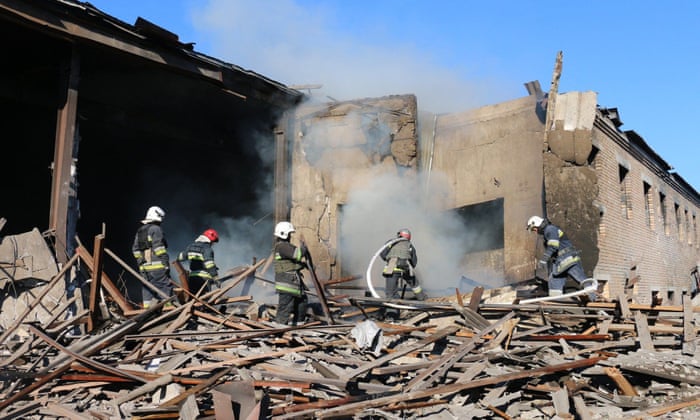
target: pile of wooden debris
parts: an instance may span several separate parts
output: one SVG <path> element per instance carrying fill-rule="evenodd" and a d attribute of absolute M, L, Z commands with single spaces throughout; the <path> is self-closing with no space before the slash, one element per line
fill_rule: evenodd
<path fill-rule="evenodd" d="M 316 295 L 323 310 L 304 326 L 282 326 L 271 322 L 250 296 L 231 297 L 227 292 L 243 280 L 260 275 L 265 261 L 241 268 L 218 289 L 200 296 L 186 296 L 166 310 L 164 301 L 145 310 L 132 307 L 105 274 L 100 272 L 100 260 L 104 252 L 97 237 L 93 256 L 83 247 L 55 275 L 34 287 L 20 314 L 2 325 L 0 336 L 0 419 L 103 419 L 126 418 L 140 419 L 367 418 L 425 418 L 438 419 L 509 418 L 527 419 L 684 418 L 700 406 L 700 363 L 695 350 L 697 308 L 688 297 L 681 306 L 653 306 L 636 304 L 631 297 L 619 296 L 609 302 L 516 304 L 528 288 L 476 289 L 470 293 L 425 301 L 392 301 L 363 297 L 335 296 L 323 288 L 332 282 L 319 281 Z M 48 298 L 77 260 L 91 275 L 89 306 L 84 311 L 68 312 L 71 301 Z M 402 313 L 397 321 L 385 324 L 378 315 L 387 306 L 398 306 Z M 35 317 L 37 307 L 52 315 Z M 83 334 L 70 334 L 79 325 Z"/>

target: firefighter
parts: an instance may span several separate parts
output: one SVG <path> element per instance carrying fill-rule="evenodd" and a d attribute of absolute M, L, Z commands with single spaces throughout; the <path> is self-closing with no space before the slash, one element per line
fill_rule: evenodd
<path fill-rule="evenodd" d="M 295 231 L 294 227 L 290 222 L 282 221 L 275 226 L 274 235 L 277 238 L 274 247 L 275 288 L 279 298 L 275 321 L 280 324 L 287 325 L 297 325 L 305 323 L 308 299 L 304 285 L 301 270 L 306 267 L 305 258 L 307 251 L 303 243 L 299 248 L 290 243 L 291 235 Z"/>
<path fill-rule="evenodd" d="M 132 252 L 141 273 L 150 283 L 169 297 L 173 294 L 173 287 L 169 270 L 169 259 L 166 240 L 161 226 L 165 213 L 163 209 L 157 206 L 152 206 L 147 211 L 146 215 L 136 233 L 132 247 Z M 148 288 L 143 287 L 143 307 L 147 308 L 152 300 L 161 300 L 162 296 L 156 295 Z"/>
<path fill-rule="evenodd" d="M 196 296 L 198 296 L 209 291 L 211 285 L 217 282 L 218 268 L 215 263 L 214 257 L 213 244 L 218 242 L 219 238 L 217 231 L 213 229 L 209 228 L 200 235 L 182 252 L 178 254 L 177 260 L 181 262 L 188 261 L 189 267 L 188 284 L 190 293 Z"/>
<path fill-rule="evenodd" d="M 575 249 L 568 237 L 561 229 L 544 218 L 537 216 L 533 216 L 528 219 L 527 226 L 527 230 L 543 235 L 544 239 L 545 250 L 542 258 L 537 262 L 538 266 L 547 268 L 551 260 L 552 263 L 548 280 L 549 296 L 559 296 L 563 294 L 566 281 L 569 276 L 581 285 L 588 279 L 582 266 L 579 251 Z M 589 296 L 592 300 L 595 296 Z"/>
<path fill-rule="evenodd" d="M 414 270 L 417 263 L 417 255 L 416 250 L 411 241 L 411 232 L 407 229 L 402 229 L 397 232 L 397 236 L 387 241 L 383 250 L 381 251 L 380 256 L 386 263 L 381 274 L 385 277 L 386 285 L 385 293 L 387 298 L 394 299 L 398 299 L 402 298 L 402 294 L 399 285 L 401 278 L 410 287 L 416 300 L 425 300 L 426 296 L 415 276 Z M 386 315 L 396 315 L 392 311 Z"/>

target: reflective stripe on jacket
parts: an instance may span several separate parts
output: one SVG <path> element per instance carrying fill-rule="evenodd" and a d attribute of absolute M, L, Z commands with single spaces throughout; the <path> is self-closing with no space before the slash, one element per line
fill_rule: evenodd
<path fill-rule="evenodd" d="M 283 240 L 279 240 L 275 245 L 274 252 L 275 286 L 275 290 L 279 293 L 285 293 L 300 296 L 303 294 L 303 284 L 300 270 L 304 268 L 302 261 L 303 256 L 300 248 L 293 245 L 288 241 Z"/>
<path fill-rule="evenodd" d="M 546 261 L 555 258 L 554 266 L 556 271 L 563 272 L 567 268 L 579 261 L 578 252 L 566 235 L 560 228 L 550 223 L 544 229 L 543 234 L 546 248 L 542 259 Z"/>
<path fill-rule="evenodd" d="M 181 252 L 177 257 L 178 261 L 188 261 L 189 265 L 189 276 L 200 277 L 206 279 L 213 279 L 217 277 L 218 273 L 218 268 L 215 263 L 214 258 L 214 252 L 210 240 L 202 235 L 187 247 L 185 251 Z"/>
<path fill-rule="evenodd" d="M 397 240 L 393 239 L 387 242 L 396 241 L 393 245 L 387 247 L 380 253 L 380 257 L 387 262 L 383 270 L 383 274 L 390 275 L 392 272 L 397 273 L 402 273 L 405 271 L 411 271 L 417 264 L 417 254 L 414 247 L 410 241 L 406 239 L 401 239 Z"/>
<path fill-rule="evenodd" d="M 136 233 L 132 247 L 132 253 L 138 264 L 141 271 L 155 271 L 168 269 L 169 265 L 169 257 L 167 251 L 167 243 L 160 225 L 156 223 L 146 223 L 139 227 Z"/>

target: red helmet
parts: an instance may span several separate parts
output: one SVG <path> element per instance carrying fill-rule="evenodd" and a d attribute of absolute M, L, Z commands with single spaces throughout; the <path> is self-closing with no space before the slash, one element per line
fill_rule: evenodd
<path fill-rule="evenodd" d="M 412 239 L 411 238 L 411 232 L 407 229 L 401 229 L 397 234 L 398 237 L 402 237 L 408 240 Z"/>
<path fill-rule="evenodd" d="M 208 238 L 211 242 L 218 242 L 219 238 L 218 233 L 213 229 L 208 229 L 203 232 L 203 235 Z"/>

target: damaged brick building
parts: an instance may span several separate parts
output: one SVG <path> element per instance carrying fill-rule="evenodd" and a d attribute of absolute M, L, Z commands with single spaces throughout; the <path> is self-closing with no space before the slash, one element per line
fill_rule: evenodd
<path fill-rule="evenodd" d="M 691 273 L 698 263 L 698 216 L 700 195 L 633 131 L 623 131 L 617 110 L 598 107 L 595 92 L 542 93 L 537 82 L 526 83 L 530 96 L 461 113 L 441 115 L 418 114 L 417 99 L 410 95 L 333 104 L 325 109 L 297 110 L 298 127 L 293 156 L 292 221 L 319 241 L 314 250 L 330 278 L 360 271 L 383 238 L 405 224 L 420 231 L 414 241 L 428 256 L 421 274 L 428 288 L 447 290 L 479 284 L 494 287 L 535 278 L 535 256 L 542 252 L 540 241 L 524 229 L 530 215 L 544 215 L 564 229 L 580 250 L 586 272 L 599 280 L 602 293 L 612 297 L 631 291 L 640 302 L 650 303 L 653 294 L 668 304 L 679 304 L 682 294 L 696 289 Z M 454 216 L 447 229 L 429 222 L 428 211 L 450 213 Z M 354 220 L 347 208 L 368 197 L 374 203 L 361 206 L 360 220 Z M 359 235 L 356 246 L 343 247 L 342 242 Z M 417 217 L 407 214 L 413 206 L 426 210 Z M 454 242 L 455 237 L 477 236 L 474 241 Z M 446 279 L 441 269 L 448 264 L 455 264 Z M 398 180 L 387 192 L 381 185 L 392 184 L 386 177 Z M 360 247 L 358 261 L 347 257 Z M 400 202 L 399 208 L 392 208 L 391 202 Z M 400 197 L 411 195 L 406 203 Z"/>

